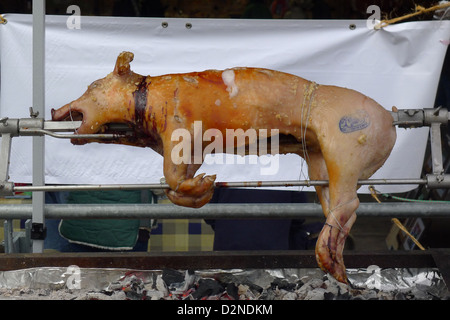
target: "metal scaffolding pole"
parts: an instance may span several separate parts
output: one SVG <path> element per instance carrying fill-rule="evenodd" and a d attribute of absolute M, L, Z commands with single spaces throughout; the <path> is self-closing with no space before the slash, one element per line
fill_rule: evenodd
<path fill-rule="evenodd" d="M 312 203 L 281 203 L 271 204 L 260 203 L 256 204 L 209 204 L 197 209 L 182 207 L 170 204 L 82 204 L 78 205 L 68 204 L 57 204 L 45 205 L 45 215 L 47 219 L 269 219 L 273 218 L 296 219 L 311 217 L 318 218 L 324 218 L 321 205 Z M 398 218 L 417 217 L 449 217 L 450 203 L 409 203 L 388 202 L 384 203 L 361 203 L 357 211 L 358 217 L 394 217 Z M 0 205 L 0 219 L 27 219 L 31 217 L 33 206 L 25 204 L 16 204 L 14 205 Z"/>
<path fill-rule="evenodd" d="M 33 20 L 33 109 L 34 113 L 32 116 L 40 116 L 45 119 L 45 4 L 45 0 L 32 0 Z M 33 243 L 32 247 L 33 252 L 38 253 L 43 252 L 45 235 L 44 216 L 45 193 L 41 191 L 33 192 L 32 203 L 33 210 L 32 219 L 32 235 Z M 33 186 L 45 185 L 45 168 L 44 158 L 45 150 L 45 138 L 42 136 L 33 136 L 33 152 L 32 156 L 33 162 Z"/>

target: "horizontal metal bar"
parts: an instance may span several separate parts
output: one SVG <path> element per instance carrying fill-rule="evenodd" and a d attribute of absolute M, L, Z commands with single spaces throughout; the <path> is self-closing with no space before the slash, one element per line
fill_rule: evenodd
<path fill-rule="evenodd" d="M 46 204 L 44 210 L 46 219 L 242 219 L 267 219 L 274 218 L 297 219 L 309 217 L 323 217 L 322 207 L 318 204 L 312 203 L 279 203 L 273 204 L 260 203 L 256 204 L 209 204 L 197 209 L 182 207 L 170 204 L 69 204 Z M 387 202 L 385 203 L 361 203 L 357 211 L 357 216 L 376 217 L 395 217 L 399 218 L 414 217 L 450 217 L 450 203 L 411 203 Z M 15 204 L 13 205 L 0 205 L 0 219 L 31 219 L 32 206 L 27 204 Z"/>
<path fill-rule="evenodd" d="M 44 125 L 43 129 L 46 130 L 54 132 L 73 132 L 77 130 L 82 124 L 82 121 L 44 121 Z M 131 127 L 124 123 L 108 123 L 107 126 L 110 130 L 117 131 L 132 131 Z"/>
<path fill-rule="evenodd" d="M 60 132 L 73 131 L 77 129 L 82 125 L 82 121 L 44 121 L 44 129 L 47 130 L 55 132 Z"/>
<path fill-rule="evenodd" d="M 42 129 L 24 129 L 26 130 L 21 130 L 21 134 L 32 135 L 48 135 L 55 138 L 64 139 L 115 139 L 120 137 L 123 135 L 115 134 L 67 134 L 55 133 L 51 131 Z"/>
<path fill-rule="evenodd" d="M 106 190 L 133 190 L 156 189 L 167 189 L 170 187 L 166 184 L 153 184 L 123 184 L 101 185 L 57 185 L 35 186 L 14 186 L 14 192 L 33 192 L 37 191 L 50 192 L 73 191 L 83 191 Z"/>
<path fill-rule="evenodd" d="M 86 135 L 78 135 L 73 133 L 82 125 L 82 121 L 50 121 L 39 118 L 9 119 L 5 117 L 0 120 L 4 125 L 1 129 L 0 135 L 5 132 L 10 133 L 14 129 L 20 128 L 20 132 L 15 132 L 15 135 L 25 135 L 29 136 L 35 135 L 40 136 L 44 134 L 57 138 L 67 138 L 71 139 L 75 138 L 84 139 L 108 139 L 117 138 L 117 135 L 100 134 Z M 391 113 L 394 120 L 393 124 L 402 127 L 420 127 L 426 125 L 431 125 L 432 123 L 447 124 L 450 114 L 446 109 L 440 107 L 435 109 L 412 109 L 398 110 Z M 112 123 L 107 126 L 116 132 L 124 132 L 132 130 L 128 125 L 121 123 Z M 65 135 L 61 134 L 54 134 L 57 132 L 73 132 L 70 134 Z"/>
<path fill-rule="evenodd" d="M 215 187 L 277 187 L 284 186 L 288 187 L 295 186 L 301 186 L 305 187 L 316 186 L 326 186 L 329 182 L 326 180 L 296 180 L 294 181 L 257 181 L 235 182 L 217 182 Z M 421 185 L 427 183 L 427 179 L 370 179 L 366 180 L 359 180 L 357 185 L 392 185 L 403 184 Z"/>
<path fill-rule="evenodd" d="M 280 250 L 274 251 L 266 250 L 264 251 L 220 251 L 198 252 L 98 252 L 92 253 L 74 252 L 68 253 L 16 254 L 0 255 L 0 271 L 18 270 L 42 267 L 67 267 L 75 265 L 81 268 L 110 268 L 139 270 L 186 269 L 196 270 L 209 269 L 268 269 L 291 268 L 317 268 L 317 262 L 313 250 Z M 370 265 L 376 265 L 382 268 L 435 268 L 436 264 L 433 258 L 433 254 L 437 253 L 448 259 L 450 253 L 448 249 L 430 249 L 430 250 L 370 252 L 352 251 L 348 250 L 344 251 L 344 260 L 348 268 L 366 268 Z"/>
<path fill-rule="evenodd" d="M 69 191 L 81 191 L 104 190 L 123 190 L 162 189 L 168 189 L 170 185 L 163 183 L 156 183 L 152 184 L 137 184 L 87 185 L 58 185 L 36 186 L 14 186 L 14 192 L 28 192 L 41 191 L 46 192 Z M 293 187 L 297 186 L 301 187 L 320 186 L 324 186 L 328 185 L 328 180 L 296 180 L 294 181 L 254 181 L 232 182 L 216 182 L 215 186 L 218 188 L 227 187 L 231 188 L 248 187 Z M 422 185 L 427 183 L 427 179 L 370 179 L 368 180 L 361 180 L 357 183 L 360 185 L 390 185 L 403 184 Z"/>

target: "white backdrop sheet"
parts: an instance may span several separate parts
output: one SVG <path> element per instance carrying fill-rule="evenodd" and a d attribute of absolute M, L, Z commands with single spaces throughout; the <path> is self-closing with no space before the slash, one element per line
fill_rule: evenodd
<path fill-rule="evenodd" d="M 50 121 L 50 109 L 59 107 L 79 97 L 94 80 L 105 77 L 113 69 L 117 55 L 124 50 L 135 54 L 132 70 L 143 75 L 156 75 L 243 66 L 262 67 L 291 73 L 322 84 L 331 84 L 355 89 L 373 98 L 390 111 L 393 105 L 400 109 L 433 107 L 440 74 L 450 34 L 450 21 L 412 22 L 389 26 L 379 31 L 368 29 L 365 20 L 234 20 L 91 17 L 81 17 L 81 29 L 69 30 L 66 25 L 67 16 L 46 16 L 46 111 L 44 118 Z M 83 146 L 72 146 L 69 141 L 46 137 L 45 168 L 45 180 L 47 184 L 115 184 L 158 183 L 163 175 L 163 158 L 150 149 L 116 145 L 90 144 Z M 8 24 L 0 26 L 1 73 L 0 116 L 12 118 L 27 118 L 32 104 L 32 15 L 5 15 Z M 416 129 L 398 129 L 398 139 L 392 154 L 385 165 L 372 178 L 420 178 L 428 133 L 428 128 Z M 306 166 L 300 157 L 293 155 L 280 156 L 279 171 L 273 175 L 261 175 L 260 164 L 232 165 L 205 165 L 198 171 L 217 175 L 217 181 L 293 180 L 306 178 Z M 10 181 L 26 183 L 32 182 L 31 137 L 18 137 L 13 139 L 10 170 Z M 377 186 L 381 192 L 406 192 L 414 186 Z M 185 28 L 186 23 L 192 23 L 192 29 Z M 162 22 L 168 22 L 167 28 L 162 27 Z M 359 191 L 367 193 L 367 186 Z M 357 28 L 348 28 L 353 23 Z"/>

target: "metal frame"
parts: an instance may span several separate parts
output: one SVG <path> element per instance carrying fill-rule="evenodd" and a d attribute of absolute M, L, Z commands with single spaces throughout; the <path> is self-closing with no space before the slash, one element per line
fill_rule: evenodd
<path fill-rule="evenodd" d="M 45 120 L 45 0 L 35 0 L 33 4 L 33 108 L 30 113 L 31 119 L 0 119 L 0 133 L 2 137 L 0 160 L 0 196 L 29 191 L 33 192 L 32 206 L 0 206 L 0 217 L 11 219 L 31 218 L 32 251 L 36 253 L 42 252 L 45 235 L 45 218 L 104 218 L 119 217 L 124 218 L 141 217 L 152 218 L 213 217 L 217 218 L 248 217 L 296 217 L 310 215 L 315 216 L 321 214 L 320 206 L 313 204 L 276 205 L 276 209 L 262 204 L 245 206 L 208 205 L 200 210 L 163 205 L 123 206 L 45 206 L 45 192 L 56 191 L 80 190 L 147 189 L 164 189 L 169 187 L 164 183 L 140 185 L 45 186 L 44 159 L 45 142 L 44 134 L 57 138 L 82 138 L 111 139 L 118 135 L 84 135 L 62 134 L 58 132 L 73 131 L 80 127 L 80 122 L 57 123 Z M 359 184 L 375 185 L 388 184 L 402 184 L 425 185 L 429 188 L 450 188 L 450 175 L 445 174 L 443 167 L 440 129 L 441 125 L 449 122 L 450 114 L 445 108 L 429 109 L 399 110 L 392 113 L 395 125 L 407 128 L 430 126 L 431 147 L 433 163 L 433 173 L 427 175 L 425 179 L 395 179 L 361 180 Z M 21 136 L 33 136 L 33 182 L 31 187 L 16 187 L 13 182 L 8 181 L 8 176 L 12 137 Z M 358 211 L 358 215 L 391 216 L 394 211 L 396 216 L 402 215 L 409 216 L 441 216 L 450 211 L 450 204 L 436 204 L 432 206 L 420 204 L 366 204 L 362 203 Z M 215 187 L 263 187 L 286 186 L 307 186 L 326 185 L 329 181 L 266 181 L 217 183 Z M 7 223 L 7 234 L 11 233 L 10 224 Z"/>
<path fill-rule="evenodd" d="M 33 105 L 37 114 L 45 119 L 45 14 L 46 0 L 38 1 L 32 1 L 33 17 Z M 37 186 L 45 184 L 45 137 L 37 136 L 33 138 L 33 156 L 33 185 Z M 32 223 L 38 229 L 45 229 L 44 207 L 45 203 L 45 193 L 38 191 L 33 193 L 32 203 L 33 205 L 33 212 Z M 33 252 L 43 252 L 44 244 L 42 237 L 35 237 L 32 244 Z"/>

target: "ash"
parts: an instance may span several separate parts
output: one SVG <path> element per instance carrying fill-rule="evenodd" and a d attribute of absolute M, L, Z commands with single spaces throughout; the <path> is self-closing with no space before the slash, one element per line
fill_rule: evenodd
<path fill-rule="evenodd" d="M 158 270 L 144 271 L 117 269 L 79 269 L 74 273 L 73 268 L 39 268 L 0 272 L 0 299 L 45 300 L 450 300 L 450 294 L 439 272 L 433 269 L 381 269 L 375 265 L 365 269 L 353 269 L 347 271 L 350 284 L 346 285 L 338 282 L 318 269 L 259 269 L 245 270 L 241 269 L 225 270 Z"/>

